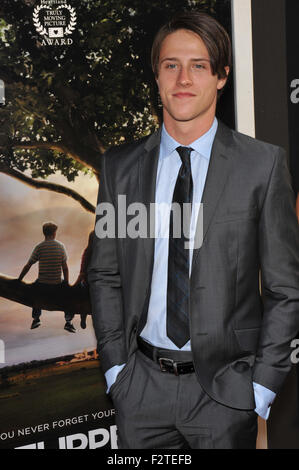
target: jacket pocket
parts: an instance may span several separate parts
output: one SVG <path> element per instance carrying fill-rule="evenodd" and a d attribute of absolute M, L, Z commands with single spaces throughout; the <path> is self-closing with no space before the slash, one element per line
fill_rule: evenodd
<path fill-rule="evenodd" d="M 215 223 L 219 223 L 230 222 L 246 219 L 254 219 L 258 218 L 258 207 L 254 206 L 248 209 L 231 209 L 225 214 L 215 217 Z"/>

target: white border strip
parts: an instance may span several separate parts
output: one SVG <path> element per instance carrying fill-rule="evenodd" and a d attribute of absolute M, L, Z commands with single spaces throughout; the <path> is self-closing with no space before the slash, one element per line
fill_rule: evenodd
<path fill-rule="evenodd" d="M 240 132 L 255 137 L 255 119 L 254 96 L 253 54 L 252 35 L 252 15 L 251 0 L 232 0 L 232 21 L 233 43 L 234 65 L 235 97 L 235 107 L 236 129 Z"/>

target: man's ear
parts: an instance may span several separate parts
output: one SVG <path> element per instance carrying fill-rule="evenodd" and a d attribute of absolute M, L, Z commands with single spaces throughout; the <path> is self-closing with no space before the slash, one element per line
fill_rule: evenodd
<path fill-rule="evenodd" d="M 220 90 L 224 87 L 228 79 L 228 77 L 230 72 L 230 68 L 231 67 L 228 66 L 224 67 L 226 73 L 226 77 L 219 79 L 218 82 L 217 89 Z"/>

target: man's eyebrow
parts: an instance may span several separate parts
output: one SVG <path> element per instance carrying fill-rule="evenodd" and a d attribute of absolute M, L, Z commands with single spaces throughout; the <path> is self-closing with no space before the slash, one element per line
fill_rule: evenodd
<path fill-rule="evenodd" d="M 192 60 L 190 61 L 199 62 L 210 62 L 210 59 L 202 58 L 193 58 L 189 60 Z M 179 61 L 179 59 L 175 57 L 165 57 L 167 58 L 163 58 L 160 63 L 163 63 L 165 61 Z"/>
<path fill-rule="evenodd" d="M 210 59 L 202 58 L 195 58 L 190 60 L 195 61 L 201 61 L 210 62 Z"/>

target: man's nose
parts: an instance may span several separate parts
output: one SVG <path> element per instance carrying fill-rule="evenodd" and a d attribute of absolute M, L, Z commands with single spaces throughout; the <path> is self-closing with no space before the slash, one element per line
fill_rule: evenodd
<path fill-rule="evenodd" d="M 181 67 L 180 72 L 178 76 L 178 83 L 183 86 L 188 86 L 192 84 L 192 80 L 190 72 L 187 67 Z"/>

